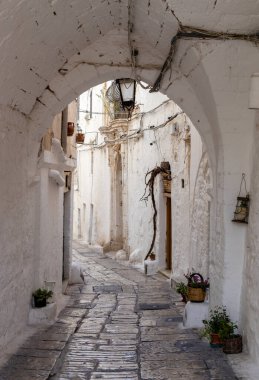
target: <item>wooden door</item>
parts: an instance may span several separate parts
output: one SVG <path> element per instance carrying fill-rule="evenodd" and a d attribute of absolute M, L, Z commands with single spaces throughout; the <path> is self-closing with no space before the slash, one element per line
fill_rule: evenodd
<path fill-rule="evenodd" d="M 167 197 L 166 202 L 166 265 L 167 269 L 171 270 L 172 268 L 172 230 L 171 211 L 171 198 L 169 197 Z"/>

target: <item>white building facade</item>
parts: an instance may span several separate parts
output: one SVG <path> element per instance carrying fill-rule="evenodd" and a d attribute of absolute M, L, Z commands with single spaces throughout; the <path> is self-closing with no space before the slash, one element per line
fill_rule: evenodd
<path fill-rule="evenodd" d="M 165 192 L 163 185 L 163 178 L 161 174 L 155 178 L 154 189 L 157 212 L 157 230 L 154 250 L 160 269 L 168 269 L 173 279 L 180 280 L 190 268 L 201 271 L 206 278 L 209 273 L 209 228 L 212 181 L 207 154 L 197 131 L 189 119 L 176 104 L 161 94 L 151 94 L 137 84 L 136 99 L 136 107 L 131 118 L 127 119 L 127 114 L 114 113 L 113 105 L 105 96 L 111 83 L 106 83 L 91 89 L 80 97 L 80 116 L 79 123 L 85 134 L 85 143 L 78 147 L 78 157 L 77 178 L 75 186 L 74 237 L 82 240 L 90 246 L 100 246 L 106 251 L 116 251 L 123 249 L 131 259 L 137 254 L 137 261 L 143 262 L 149 250 L 153 236 L 153 209 L 151 197 L 145 198 L 149 191 L 145 183 L 147 173 L 165 162 L 169 163 L 172 179 L 170 192 Z"/>

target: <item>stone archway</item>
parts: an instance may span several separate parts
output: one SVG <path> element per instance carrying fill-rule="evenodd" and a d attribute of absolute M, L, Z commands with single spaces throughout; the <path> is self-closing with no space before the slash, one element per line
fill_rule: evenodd
<path fill-rule="evenodd" d="M 13 0 L 2 8 L 2 53 L 0 83 L 2 90 L 0 95 L 1 151 L 2 156 L 1 175 L 4 179 L 1 191 L 1 214 L 6 215 L 2 230 L 3 273 L 0 298 L 3 304 L 9 299 L 16 300 L 11 305 L 18 305 L 20 313 L 16 313 L 16 306 L 10 307 L 14 335 L 25 324 L 27 308 L 21 301 L 30 297 L 31 282 L 27 280 L 34 276 L 32 264 L 36 255 L 35 240 L 33 233 L 37 219 L 37 210 L 34 202 L 37 183 L 35 170 L 39 140 L 49 126 L 54 115 L 59 112 L 73 99 L 85 90 L 107 80 L 122 77 L 136 76 L 150 85 L 154 84 L 168 56 L 172 39 L 176 34 L 180 23 L 222 31 L 231 30 L 244 33 L 252 32 L 255 27 L 250 16 L 254 14 L 255 4 L 249 4 L 245 15 L 237 21 L 236 7 L 229 1 L 227 10 L 224 2 L 217 4 L 213 1 L 205 5 L 194 0 L 188 3 L 181 1 L 135 1 L 129 13 L 127 0 L 117 0 L 88 2 L 77 0 L 71 3 L 60 0 L 36 3 L 32 0 L 17 2 Z M 211 274 L 212 288 L 211 295 L 214 303 L 228 303 L 234 319 L 239 319 L 239 295 L 233 299 L 232 294 L 236 284 L 241 288 L 239 277 L 242 267 L 233 273 L 231 264 L 235 258 L 231 248 L 235 245 L 235 255 L 244 256 L 246 231 L 240 231 L 230 224 L 234 201 L 233 197 L 241 171 L 246 171 L 249 179 L 251 168 L 249 159 L 254 125 L 254 115 L 247 105 L 250 75 L 257 70 L 259 54 L 257 48 L 245 41 L 199 41 L 186 39 L 178 41 L 177 53 L 170 62 L 169 70 L 164 73 L 160 91 L 176 102 L 186 113 L 197 128 L 207 149 L 214 185 L 211 208 L 211 228 L 210 247 L 213 270 Z M 0 316 L 3 325 L 8 327 L 10 322 L 5 316 Z M 13 271 L 12 262 L 17 262 L 17 269 Z M 132 61 L 133 51 L 136 58 L 135 67 Z M 134 50 L 128 43 L 134 41 Z M 10 16 L 13 23 L 6 23 Z M 18 298 L 16 288 L 20 289 Z"/>

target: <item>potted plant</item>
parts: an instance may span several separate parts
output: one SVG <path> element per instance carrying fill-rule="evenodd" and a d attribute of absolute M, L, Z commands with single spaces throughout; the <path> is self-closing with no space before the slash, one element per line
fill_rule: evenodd
<path fill-rule="evenodd" d="M 52 298 L 53 292 L 50 290 L 49 290 L 42 288 L 38 288 L 37 290 L 33 292 L 34 304 L 35 307 L 38 308 L 45 307 L 47 303 L 47 298 L 48 300 L 51 296 Z"/>
<path fill-rule="evenodd" d="M 176 284 L 176 292 L 180 294 L 181 294 L 182 297 L 182 301 L 185 303 L 187 303 L 188 299 L 188 288 L 186 284 L 183 283 L 185 282 L 181 282 Z"/>
<path fill-rule="evenodd" d="M 204 301 L 206 294 L 206 289 L 209 288 L 209 279 L 204 280 L 202 275 L 200 273 L 194 272 L 188 272 L 185 276 L 188 281 L 188 299 L 192 302 L 204 302 Z"/>
<path fill-rule="evenodd" d="M 235 330 L 238 328 L 237 324 L 233 322 L 230 319 L 230 321 L 223 324 L 221 329 L 219 333 L 221 338 L 223 341 L 223 352 L 227 354 L 232 354 L 241 353 L 242 351 L 242 336 L 239 334 L 235 334 Z"/>
<path fill-rule="evenodd" d="M 203 320 L 204 327 L 203 334 L 203 335 L 209 338 L 212 347 L 216 347 L 223 346 L 223 339 L 221 334 L 225 326 L 231 322 L 229 317 L 226 311 L 226 308 L 221 306 L 217 306 L 216 308 L 210 311 L 208 320 Z"/>
<path fill-rule="evenodd" d="M 84 142 L 85 135 L 82 131 L 80 132 L 81 131 L 77 132 L 76 137 L 76 143 L 79 144 L 83 144 Z"/>
<path fill-rule="evenodd" d="M 223 346 L 223 351 L 229 354 L 234 353 L 238 353 L 242 352 L 242 336 L 234 333 L 238 326 L 236 323 L 232 322 L 228 314 L 227 315 L 226 307 L 222 306 L 217 306 L 216 308 L 210 311 L 209 317 L 207 320 L 203 320 L 204 328 L 203 335 L 209 337 L 211 346 L 216 347 Z"/>
<path fill-rule="evenodd" d="M 83 144 L 84 142 L 85 135 L 79 125 L 77 123 L 77 127 L 76 142 L 78 144 Z"/>

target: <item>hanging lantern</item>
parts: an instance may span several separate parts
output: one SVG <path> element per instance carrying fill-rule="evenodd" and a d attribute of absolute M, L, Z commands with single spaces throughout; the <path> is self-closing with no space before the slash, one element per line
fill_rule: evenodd
<path fill-rule="evenodd" d="M 249 208 L 250 200 L 249 195 L 246 188 L 245 174 L 243 172 L 242 176 L 242 180 L 241 181 L 239 194 L 238 194 L 236 207 L 234 213 L 234 217 L 233 222 L 244 223 L 248 224 Z M 246 196 L 241 196 L 242 188 L 243 183 L 244 184 Z"/>
<path fill-rule="evenodd" d="M 121 104 L 124 110 L 128 110 L 129 114 L 134 109 L 135 105 L 135 99 L 136 85 L 136 81 L 132 79 L 128 78 L 123 78 L 121 79 L 117 79 L 116 82 L 117 85 L 119 90 Z"/>

